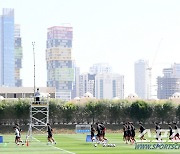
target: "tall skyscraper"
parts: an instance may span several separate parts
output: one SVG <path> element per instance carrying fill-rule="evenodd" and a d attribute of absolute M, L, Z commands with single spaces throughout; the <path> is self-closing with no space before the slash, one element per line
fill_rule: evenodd
<path fill-rule="evenodd" d="M 21 36 L 20 33 L 20 25 L 15 25 L 15 31 L 14 35 L 15 41 L 14 45 L 15 47 L 15 86 L 18 87 L 22 87 L 22 79 L 20 77 L 20 70 L 22 67 L 22 55 L 23 57 L 22 50 Z"/>
<path fill-rule="evenodd" d="M 15 86 L 15 61 L 14 42 L 14 9 L 3 9 L 3 12 L 1 16 L 0 17 L 0 86 L 8 86 L 10 87 Z"/>
<path fill-rule="evenodd" d="M 123 99 L 124 97 L 124 76 L 118 74 L 106 73 L 100 73 L 95 76 L 95 97 L 99 99 L 112 99 L 116 97 Z"/>
<path fill-rule="evenodd" d="M 150 99 L 150 87 L 151 89 L 150 85 L 149 66 L 147 61 L 143 60 L 137 60 L 139 61 L 135 62 L 134 68 L 135 76 L 135 92 L 138 96 L 139 97 L 142 99 Z"/>
<path fill-rule="evenodd" d="M 180 64 L 175 63 L 174 65 L 173 65 L 169 68 L 164 68 L 163 71 L 163 76 L 161 77 L 157 77 L 157 87 L 158 85 L 157 92 L 157 98 L 160 99 L 169 99 L 174 93 L 179 92 L 180 92 Z"/>
<path fill-rule="evenodd" d="M 70 100 L 71 98 L 71 94 L 73 86 L 74 76 L 74 67 L 71 55 L 72 43 L 73 32 L 73 28 L 69 26 L 56 26 L 48 28 L 47 37 L 46 62 L 47 60 L 47 86 L 50 87 L 56 87 L 56 98 L 59 98 L 63 100 Z"/>

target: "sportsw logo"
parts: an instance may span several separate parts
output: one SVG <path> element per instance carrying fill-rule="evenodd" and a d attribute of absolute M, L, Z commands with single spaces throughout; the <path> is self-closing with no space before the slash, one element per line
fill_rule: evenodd
<path fill-rule="evenodd" d="M 180 129 L 176 129 L 176 130 L 174 129 L 172 134 L 173 135 L 169 136 L 169 129 L 160 129 L 153 132 L 155 132 L 155 136 L 154 133 L 149 129 L 147 129 L 145 130 L 137 136 L 140 138 L 144 135 L 146 136 L 147 134 L 148 138 L 153 138 L 157 140 L 151 140 L 153 141 L 147 140 L 136 140 L 136 142 L 157 142 L 162 141 L 166 142 L 167 137 L 168 138 L 172 140 L 175 139 L 175 141 L 176 139 L 175 143 L 176 142 L 180 142 L 180 140 L 178 140 L 175 138 L 178 137 L 178 139 L 180 138 L 179 137 L 178 135 L 180 131 Z M 164 139 L 166 140 L 163 140 Z"/>

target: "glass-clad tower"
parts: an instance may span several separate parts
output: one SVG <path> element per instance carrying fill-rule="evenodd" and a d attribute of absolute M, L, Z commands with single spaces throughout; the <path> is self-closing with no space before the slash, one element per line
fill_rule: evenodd
<path fill-rule="evenodd" d="M 14 9 L 3 9 L 3 12 L 1 16 L 0 17 L 0 86 L 15 86 L 15 68 L 14 49 Z"/>
<path fill-rule="evenodd" d="M 74 66 L 71 55 L 72 43 L 73 32 L 73 28 L 69 26 L 56 26 L 48 28 L 47 37 L 47 43 L 46 41 L 47 47 L 46 52 L 47 72 L 47 86 L 50 87 L 56 87 L 56 98 L 59 98 L 63 100 L 70 100 L 71 98 L 71 94 L 73 86 L 74 76 Z"/>

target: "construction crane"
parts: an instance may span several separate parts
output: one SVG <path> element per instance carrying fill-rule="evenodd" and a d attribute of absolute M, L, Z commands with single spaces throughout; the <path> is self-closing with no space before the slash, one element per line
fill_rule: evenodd
<path fill-rule="evenodd" d="M 147 68 L 149 80 L 149 85 L 148 89 L 149 95 L 146 97 L 149 99 L 153 98 L 152 97 L 152 69 L 156 59 L 158 52 L 160 48 L 160 46 L 162 42 L 163 38 L 162 37 L 158 44 L 157 48 L 154 55 L 151 66 Z"/>

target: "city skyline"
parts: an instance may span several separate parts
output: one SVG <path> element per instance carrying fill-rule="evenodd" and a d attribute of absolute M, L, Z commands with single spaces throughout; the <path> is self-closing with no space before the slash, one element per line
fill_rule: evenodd
<path fill-rule="evenodd" d="M 47 27 L 58 26 L 62 23 L 70 23 L 74 30 L 73 47 L 72 52 L 73 56 L 81 70 L 81 72 L 87 72 L 92 65 L 96 63 L 109 63 L 112 67 L 114 72 L 124 75 L 125 85 L 125 98 L 129 93 L 134 92 L 134 62 L 140 59 L 149 60 L 152 71 L 152 84 L 154 85 L 156 82 L 155 78 L 162 74 L 162 68 L 168 67 L 174 62 L 179 63 L 180 61 L 177 55 L 180 50 L 180 9 L 179 11 L 180 2 L 176 1 L 139 1 L 118 1 L 116 0 L 112 1 L 108 0 L 102 1 L 87 1 L 85 2 L 81 0 L 74 1 L 70 0 L 64 1 L 53 0 L 49 2 L 45 1 L 30 1 L 16 0 L 18 1 L 8 0 L 4 1 L 0 0 L 0 9 L 5 8 L 14 8 L 15 14 L 15 23 L 21 24 L 21 32 L 23 52 L 23 65 L 22 72 L 23 86 L 33 86 L 33 61 L 32 42 L 35 41 L 36 65 L 36 86 L 46 86 L 46 63 L 45 59 L 46 39 Z"/>

